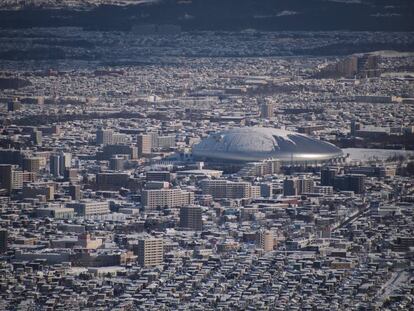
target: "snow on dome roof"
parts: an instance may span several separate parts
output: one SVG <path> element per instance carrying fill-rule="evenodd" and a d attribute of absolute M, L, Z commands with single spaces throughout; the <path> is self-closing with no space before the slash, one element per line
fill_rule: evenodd
<path fill-rule="evenodd" d="M 211 135 L 193 147 L 193 155 L 197 158 L 216 160 L 253 161 L 258 161 L 266 159 L 275 158 L 284 161 L 312 161 L 327 160 L 342 156 L 342 151 L 332 144 L 315 139 L 306 135 L 279 129 L 259 127 L 244 127 L 242 128 L 235 128 Z"/>

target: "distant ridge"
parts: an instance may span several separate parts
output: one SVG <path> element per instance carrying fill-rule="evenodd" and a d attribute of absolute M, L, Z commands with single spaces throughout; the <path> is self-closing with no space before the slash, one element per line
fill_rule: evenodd
<path fill-rule="evenodd" d="M 120 1 L 123 5 L 105 5 L 95 6 L 91 5 L 68 7 L 53 7 L 54 1 L 44 1 L 50 3 L 43 7 L 35 6 L 26 6 L 21 9 L 0 10 L 0 27 L 16 28 L 74 26 L 106 30 L 129 30 L 133 25 L 152 24 L 172 24 L 181 26 L 183 30 L 240 30 L 247 29 L 270 30 L 351 30 L 390 31 L 414 31 L 414 2 L 409 0 L 380 0 L 376 1 L 334 0 L 188 0 L 169 0 L 144 2 L 140 1 L 133 5 L 131 0 Z M 86 4 L 95 3 L 91 0 Z M 111 0 L 106 1 L 111 4 Z"/>

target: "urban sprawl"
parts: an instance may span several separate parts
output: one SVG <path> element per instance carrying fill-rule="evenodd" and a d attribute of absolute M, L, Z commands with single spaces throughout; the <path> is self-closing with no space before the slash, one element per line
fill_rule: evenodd
<path fill-rule="evenodd" d="M 412 310 L 414 302 L 414 53 L 389 51 L 363 53 L 340 51 L 341 46 L 396 44 L 414 44 L 413 33 L 279 32 L 182 32 L 174 26 L 133 28 L 130 32 L 98 32 L 69 28 L 16 30 L 12 38 L 0 30 L 0 122 L 0 310 Z M 324 45 L 338 50 L 338 55 L 324 56 Z"/>

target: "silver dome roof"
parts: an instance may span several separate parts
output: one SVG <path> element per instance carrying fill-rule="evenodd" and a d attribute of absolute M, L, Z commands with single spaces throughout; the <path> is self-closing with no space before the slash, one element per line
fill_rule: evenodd
<path fill-rule="evenodd" d="M 339 157 L 343 155 L 342 150 L 330 143 L 324 142 L 306 135 L 279 129 L 258 127 L 244 127 L 242 128 L 236 128 L 211 135 L 193 147 L 193 156 L 197 158 L 215 160 L 242 161 L 259 161 L 267 159 L 278 159 L 282 161 L 323 161 Z"/>

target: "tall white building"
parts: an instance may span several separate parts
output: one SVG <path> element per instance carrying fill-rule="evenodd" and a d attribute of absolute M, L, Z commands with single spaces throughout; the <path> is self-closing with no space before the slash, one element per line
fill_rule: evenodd
<path fill-rule="evenodd" d="M 265 230 L 259 230 L 256 234 L 256 245 L 257 247 L 262 249 L 266 252 L 272 251 L 274 247 L 274 237 L 271 231 Z"/>
<path fill-rule="evenodd" d="M 163 207 L 169 208 L 180 207 L 193 204 L 194 200 L 194 192 L 185 191 L 180 189 L 147 189 L 142 191 L 141 202 L 144 208 L 146 209 L 165 208 Z"/>
<path fill-rule="evenodd" d="M 98 215 L 104 215 L 109 213 L 109 203 L 106 201 L 88 201 L 84 201 L 75 203 L 70 203 L 66 204 L 66 207 L 73 208 L 75 212 L 78 216 L 84 216 L 86 217 Z"/>
<path fill-rule="evenodd" d="M 162 239 L 156 238 L 145 238 L 139 240 L 137 248 L 138 262 L 141 266 L 146 267 L 156 266 L 162 264 L 163 260 L 164 250 L 163 251 L 164 244 Z"/>
<path fill-rule="evenodd" d="M 260 189 L 252 189 L 252 185 L 248 182 L 235 182 L 224 180 L 201 180 L 201 187 L 203 194 L 213 196 L 213 198 L 221 198 L 238 199 L 255 197 L 260 196 Z"/>

